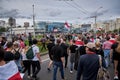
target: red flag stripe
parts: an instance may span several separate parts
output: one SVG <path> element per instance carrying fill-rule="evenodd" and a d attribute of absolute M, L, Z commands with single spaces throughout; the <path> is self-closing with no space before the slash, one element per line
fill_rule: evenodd
<path fill-rule="evenodd" d="M 9 80 L 22 80 L 22 79 L 19 72 L 17 73 L 8 79 Z"/>

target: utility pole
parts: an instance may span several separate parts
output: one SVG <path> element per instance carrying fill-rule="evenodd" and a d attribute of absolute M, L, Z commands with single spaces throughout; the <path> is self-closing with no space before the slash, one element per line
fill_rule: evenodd
<path fill-rule="evenodd" d="M 33 31 L 34 29 L 33 35 L 35 39 L 35 15 L 34 8 L 34 4 L 32 5 L 33 9 Z"/>
<path fill-rule="evenodd" d="M 97 29 L 97 25 L 96 20 L 97 20 L 97 16 L 95 14 L 95 29 Z"/>
<path fill-rule="evenodd" d="M 97 14 L 100 9 L 104 7 L 100 7 L 96 10 L 95 15 L 95 26 L 97 29 L 97 22 L 96 24 L 97 18 Z"/>
<path fill-rule="evenodd" d="M 97 29 L 97 17 L 98 15 L 97 14 L 100 9 L 104 7 L 99 7 L 95 12 L 95 14 L 92 18 L 96 19 L 95 20 L 95 24 L 94 30 L 96 34 L 96 30 L 95 29 Z"/>

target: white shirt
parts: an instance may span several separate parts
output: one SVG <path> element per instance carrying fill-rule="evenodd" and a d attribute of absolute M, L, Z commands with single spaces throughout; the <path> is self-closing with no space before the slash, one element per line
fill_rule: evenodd
<path fill-rule="evenodd" d="M 36 54 L 40 52 L 39 49 L 39 47 L 35 45 L 32 45 L 33 52 L 35 56 L 34 57 L 32 60 L 33 61 L 38 61 L 39 60 Z"/>
<path fill-rule="evenodd" d="M 26 57 L 26 53 L 23 52 L 25 52 L 23 48 L 22 55 L 22 60 L 28 60 Z"/>

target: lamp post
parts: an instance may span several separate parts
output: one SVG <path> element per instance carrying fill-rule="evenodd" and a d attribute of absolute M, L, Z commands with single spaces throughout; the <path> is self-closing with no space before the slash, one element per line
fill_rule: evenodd
<path fill-rule="evenodd" d="M 35 15 L 34 8 L 34 4 L 32 5 L 33 9 L 33 31 L 34 29 L 33 33 L 35 39 Z"/>

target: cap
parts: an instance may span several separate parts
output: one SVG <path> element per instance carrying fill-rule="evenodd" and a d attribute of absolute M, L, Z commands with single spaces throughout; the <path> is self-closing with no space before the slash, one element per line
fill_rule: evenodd
<path fill-rule="evenodd" d="M 89 44 L 88 42 L 86 46 L 91 49 L 95 48 L 95 43 L 89 42 Z"/>

